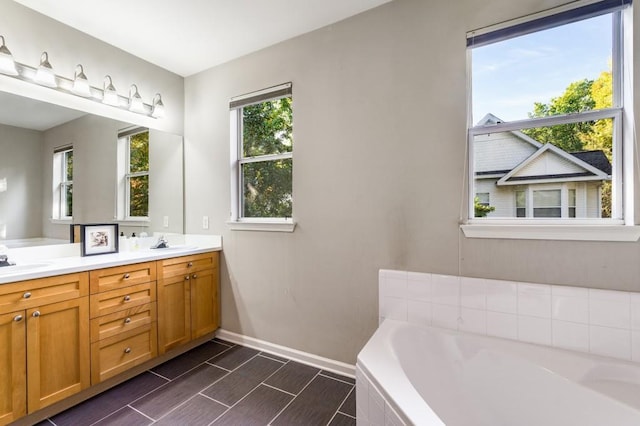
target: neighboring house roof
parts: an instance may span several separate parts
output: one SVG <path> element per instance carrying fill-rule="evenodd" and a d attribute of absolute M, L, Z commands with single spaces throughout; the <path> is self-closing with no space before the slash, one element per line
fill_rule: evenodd
<path fill-rule="evenodd" d="M 612 166 L 608 159 L 602 150 L 593 150 L 591 151 L 573 152 L 572 155 L 604 172 L 608 175 L 611 175 L 612 171 Z"/>
<path fill-rule="evenodd" d="M 511 138 L 503 136 L 496 138 L 495 149 L 491 138 L 481 141 L 482 145 L 477 147 L 483 166 L 478 169 L 476 176 L 484 178 L 499 178 L 496 185 L 518 185 L 524 183 L 537 183 L 579 181 L 599 181 L 611 179 L 611 165 L 603 151 L 598 150 L 569 153 L 550 143 L 542 144 L 521 132 L 517 131 L 502 132 L 503 135 L 512 134 Z M 510 144 L 505 146 L 521 147 L 518 156 L 514 156 L 510 165 L 505 163 L 504 149 L 505 143 Z M 497 124 L 503 121 L 491 114 L 487 114 L 478 124 L 488 126 Z M 496 155 L 496 160 L 486 160 Z M 505 170 L 504 166 L 513 167 Z M 519 139 L 521 145 L 516 145 Z M 530 146 L 523 151 L 525 146 Z M 513 142 L 504 142 L 509 140 Z"/>

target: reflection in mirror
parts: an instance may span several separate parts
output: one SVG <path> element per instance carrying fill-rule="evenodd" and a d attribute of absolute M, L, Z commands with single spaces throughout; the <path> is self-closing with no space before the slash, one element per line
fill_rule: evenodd
<path fill-rule="evenodd" d="M 0 244 L 14 247 L 69 242 L 70 223 L 111 223 L 117 220 L 125 234 L 146 232 L 183 233 L 183 159 L 182 136 L 149 130 L 149 178 L 148 219 L 127 222 L 119 215 L 118 194 L 118 135 L 124 129 L 131 128 L 130 124 L 6 93 L 0 92 Z"/>

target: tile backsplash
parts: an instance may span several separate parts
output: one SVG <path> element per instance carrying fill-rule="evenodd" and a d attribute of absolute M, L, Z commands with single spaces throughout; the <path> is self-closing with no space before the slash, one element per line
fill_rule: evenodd
<path fill-rule="evenodd" d="M 391 270 L 379 270 L 379 320 L 386 318 L 527 342 L 602 355 L 630 361 L 640 362 L 640 293 L 475 278 Z"/>

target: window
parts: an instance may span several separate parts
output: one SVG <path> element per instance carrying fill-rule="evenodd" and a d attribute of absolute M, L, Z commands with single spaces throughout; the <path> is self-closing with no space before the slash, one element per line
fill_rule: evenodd
<path fill-rule="evenodd" d="M 589 4 L 580 2 L 524 19 L 469 33 L 467 40 L 471 69 L 471 123 L 469 128 L 470 188 L 471 205 L 477 204 L 479 192 L 488 193 L 494 209 L 490 219 L 524 218 L 534 224 L 537 218 L 565 220 L 577 219 L 632 225 L 631 197 L 623 198 L 623 179 L 630 186 L 631 167 L 622 165 L 630 163 L 629 137 L 623 139 L 624 98 L 630 96 L 628 80 L 630 73 L 622 70 L 625 35 L 623 25 L 623 13 L 630 0 L 606 0 Z M 470 208 L 469 217 L 485 220 Z"/>
<path fill-rule="evenodd" d="M 149 131 L 145 128 L 135 128 L 119 132 L 118 138 L 118 165 L 119 173 L 118 196 L 119 200 L 118 207 L 118 220 L 147 220 L 149 215 Z"/>
<path fill-rule="evenodd" d="M 561 218 L 561 190 L 533 190 L 533 217 L 550 217 Z"/>
<path fill-rule="evenodd" d="M 59 220 L 71 220 L 73 215 L 73 147 L 63 147 L 54 150 L 53 159 L 53 211 L 52 218 Z"/>
<path fill-rule="evenodd" d="M 251 222 L 292 223 L 293 197 L 293 182 L 292 178 L 293 152 L 292 92 L 290 83 L 231 99 L 232 169 L 233 176 L 232 201 L 232 222 Z"/>
<path fill-rule="evenodd" d="M 486 206 L 490 206 L 490 193 L 485 192 L 483 193 L 478 193 L 476 194 L 477 202 L 479 205 Z"/>
<path fill-rule="evenodd" d="M 526 217 L 526 192 L 522 190 L 517 190 L 515 191 L 516 203 L 516 217 Z"/>

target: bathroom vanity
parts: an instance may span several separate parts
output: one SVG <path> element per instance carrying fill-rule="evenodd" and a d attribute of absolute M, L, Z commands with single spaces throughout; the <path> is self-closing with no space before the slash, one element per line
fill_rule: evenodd
<path fill-rule="evenodd" d="M 37 268 L 0 276 L 0 426 L 20 419 L 31 423 L 73 405 L 202 343 L 212 337 L 219 324 L 219 244 L 199 248 L 150 250 L 110 255 L 61 259 Z"/>

